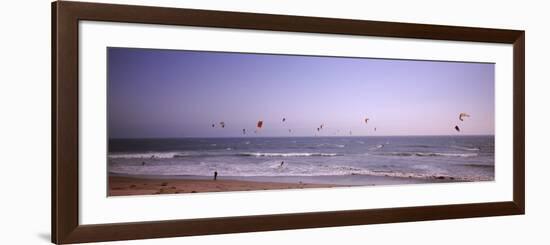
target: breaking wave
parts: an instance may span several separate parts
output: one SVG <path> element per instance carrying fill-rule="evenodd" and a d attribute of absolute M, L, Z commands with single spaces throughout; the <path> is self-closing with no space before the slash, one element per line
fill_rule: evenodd
<path fill-rule="evenodd" d="M 146 153 L 110 153 L 108 158 L 115 159 L 160 159 L 181 158 L 190 157 L 213 156 L 230 156 L 253 157 L 332 157 L 342 155 L 335 153 L 297 153 L 299 152 L 291 153 L 281 153 L 259 152 L 243 152 L 239 153 L 209 152 L 211 153 L 205 152 L 148 152 Z M 233 150 L 232 148 L 225 148 L 226 152 Z"/>
<path fill-rule="evenodd" d="M 120 158 L 131 159 L 142 159 L 161 158 L 172 158 L 177 157 L 180 155 L 184 155 L 187 153 L 169 152 L 147 152 L 143 153 L 110 153 L 108 157 L 116 159 Z"/>
<path fill-rule="evenodd" d="M 377 155 L 391 156 L 408 157 L 412 156 L 423 157 L 474 157 L 479 155 L 476 153 L 443 153 L 423 152 L 383 152 L 385 153 L 380 153 Z"/>
<path fill-rule="evenodd" d="M 451 148 L 460 149 L 460 150 L 473 151 L 479 151 L 480 149 L 481 148 L 473 147 L 457 146 L 451 146 Z"/>
<path fill-rule="evenodd" d="M 369 148 L 369 150 L 376 150 L 380 149 L 384 147 L 384 145 L 380 144 L 378 145 L 377 145 L 373 147 Z"/>
<path fill-rule="evenodd" d="M 147 175 L 170 176 L 188 176 L 192 175 L 199 176 L 211 176 L 214 170 L 226 176 L 239 176 L 243 177 L 262 176 L 266 177 L 283 176 L 351 176 L 355 175 L 404 178 L 425 179 L 459 181 L 474 181 L 493 180 L 492 176 L 469 175 L 471 176 L 455 176 L 436 171 L 430 171 L 422 173 L 406 171 L 378 170 L 370 169 L 365 167 L 337 165 L 333 166 L 323 165 L 313 165 L 289 164 L 281 165 L 277 162 L 266 162 L 258 165 L 222 166 L 212 163 L 203 163 L 185 167 L 180 165 L 168 167 L 166 166 L 152 166 L 130 165 L 118 164 L 110 166 L 110 172 L 115 174 L 138 175 L 143 174 Z"/>
<path fill-rule="evenodd" d="M 314 156 L 325 157 L 329 157 L 338 156 L 338 154 L 336 153 L 274 153 L 254 152 L 251 152 L 247 153 L 240 153 L 237 155 L 241 156 L 262 157 L 309 157 Z"/>

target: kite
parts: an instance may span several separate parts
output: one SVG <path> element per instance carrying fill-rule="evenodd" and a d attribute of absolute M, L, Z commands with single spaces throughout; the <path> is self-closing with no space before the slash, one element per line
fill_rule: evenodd
<path fill-rule="evenodd" d="M 261 120 L 257 122 L 257 128 L 262 128 L 263 124 L 263 121 Z"/>
<path fill-rule="evenodd" d="M 226 127 L 225 126 L 225 123 L 223 121 L 219 123 L 222 128 Z"/>
<path fill-rule="evenodd" d="M 247 134 L 246 133 L 246 129 L 242 129 L 243 135 Z"/>
<path fill-rule="evenodd" d="M 470 117 L 470 115 L 463 112 L 464 113 L 460 113 L 459 115 L 459 119 L 460 121 L 464 121 L 463 118 L 466 117 Z"/>
<path fill-rule="evenodd" d="M 282 122 L 285 122 L 286 120 L 286 118 L 282 118 Z"/>
<path fill-rule="evenodd" d="M 369 118 L 365 118 L 365 120 L 364 120 L 367 125 Z"/>
<path fill-rule="evenodd" d="M 456 124 L 454 128 L 457 132 L 460 132 L 460 129 Z"/>

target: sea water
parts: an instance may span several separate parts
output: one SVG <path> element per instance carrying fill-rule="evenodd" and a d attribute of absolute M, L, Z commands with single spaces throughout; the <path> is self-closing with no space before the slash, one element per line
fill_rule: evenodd
<path fill-rule="evenodd" d="M 427 181 L 444 179 L 450 181 L 487 181 L 494 180 L 494 136 L 374 136 L 358 137 L 283 137 L 201 138 L 161 139 L 109 139 L 108 169 L 111 174 L 146 176 L 182 176 L 211 177 L 216 171 L 220 177 L 237 178 L 267 179 L 274 182 L 301 179 L 307 182 L 315 182 L 316 177 L 329 177 L 330 182 L 338 185 L 354 176 L 352 184 L 361 184 L 361 177 L 388 177 Z"/>

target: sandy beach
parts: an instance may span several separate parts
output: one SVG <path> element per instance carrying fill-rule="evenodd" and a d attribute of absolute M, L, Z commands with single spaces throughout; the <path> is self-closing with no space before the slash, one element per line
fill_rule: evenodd
<path fill-rule="evenodd" d="M 236 191 L 265 190 L 288 189 L 319 188 L 323 188 L 336 187 L 340 185 L 320 184 L 294 183 L 260 182 L 256 181 L 229 180 L 183 179 L 153 179 L 133 177 L 109 176 L 109 196 L 145 195 L 160 194 L 194 193 L 213 192 Z"/>

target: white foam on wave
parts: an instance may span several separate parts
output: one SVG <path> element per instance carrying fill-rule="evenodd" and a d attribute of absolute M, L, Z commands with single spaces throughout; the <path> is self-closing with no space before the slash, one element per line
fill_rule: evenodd
<path fill-rule="evenodd" d="M 109 172 L 120 174 L 139 175 L 176 176 L 181 175 L 211 176 L 215 170 L 222 176 L 259 177 L 293 176 L 296 177 L 319 176 L 343 176 L 356 175 L 403 178 L 428 179 L 450 180 L 461 181 L 477 181 L 492 180 L 491 176 L 452 176 L 440 171 L 404 172 L 377 170 L 357 166 L 335 165 L 315 165 L 295 164 L 286 162 L 282 165 L 277 161 L 269 161 L 261 164 L 237 165 L 232 165 L 216 163 L 202 163 L 194 165 L 149 165 L 143 166 L 118 164 L 110 165 Z"/>
<path fill-rule="evenodd" d="M 175 152 L 147 152 L 143 153 L 109 153 L 107 157 L 112 158 L 118 159 L 116 158 L 136 159 L 141 159 L 162 158 L 173 158 L 178 156 L 179 155 L 184 155 L 187 153 Z"/>
<path fill-rule="evenodd" d="M 346 146 L 343 144 L 334 144 L 324 143 L 320 143 L 322 144 L 317 144 L 316 147 L 330 147 L 343 148 Z"/>
<path fill-rule="evenodd" d="M 379 153 L 378 155 L 390 156 L 409 157 L 413 156 L 422 157 L 474 157 L 479 155 L 476 153 L 445 153 L 425 152 L 385 152 L 383 153 Z"/>
<path fill-rule="evenodd" d="M 451 148 L 460 149 L 460 150 L 473 151 L 479 151 L 480 149 L 481 148 L 473 147 L 457 146 L 451 146 Z"/>
<path fill-rule="evenodd" d="M 243 152 L 245 153 L 240 153 L 237 155 L 242 156 L 265 157 L 309 157 L 314 156 L 327 157 L 338 156 L 338 154 L 336 153 L 277 153 L 257 152 Z"/>
<path fill-rule="evenodd" d="M 372 150 L 370 151 L 375 150 L 376 150 L 380 149 L 384 147 L 384 145 L 380 144 L 373 147 L 370 147 L 369 150 Z"/>
<path fill-rule="evenodd" d="M 419 156 L 434 156 L 451 157 L 474 157 L 479 155 L 476 153 L 417 153 L 414 155 Z"/>
<path fill-rule="evenodd" d="M 157 158 L 161 159 L 178 158 L 188 157 L 209 156 L 222 156 L 225 154 L 220 152 L 215 153 L 195 152 L 144 152 L 146 153 L 140 152 L 142 153 L 111 153 L 107 156 L 112 159 L 153 159 Z M 317 153 L 305 152 L 283 153 L 259 152 L 243 152 L 239 153 L 233 153 L 224 156 L 258 157 L 329 157 L 340 156 L 336 153 Z M 232 148 L 225 148 L 225 151 L 232 151 Z"/>

